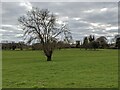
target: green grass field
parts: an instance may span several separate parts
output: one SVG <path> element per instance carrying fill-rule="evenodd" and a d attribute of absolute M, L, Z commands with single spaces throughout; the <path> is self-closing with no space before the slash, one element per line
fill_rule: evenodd
<path fill-rule="evenodd" d="M 118 86 L 118 51 L 116 50 L 104 50 L 92 51 L 88 50 L 88 51 L 76 49 L 64 49 L 62 50 L 56 50 L 53 55 L 53 59 L 51 62 L 47 62 L 45 57 L 42 51 L 3 51 L 3 60 L 2 58 L 3 64 L 3 88 L 92 88 L 117 88 Z"/>

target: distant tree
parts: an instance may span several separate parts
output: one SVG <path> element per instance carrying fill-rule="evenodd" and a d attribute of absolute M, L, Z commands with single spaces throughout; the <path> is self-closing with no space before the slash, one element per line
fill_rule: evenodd
<path fill-rule="evenodd" d="M 17 47 L 15 42 L 12 42 L 11 45 L 12 50 L 15 50 L 16 48 Z"/>
<path fill-rule="evenodd" d="M 119 50 L 120 48 L 120 38 L 117 38 L 116 41 L 116 46 Z"/>
<path fill-rule="evenodd" d="M 89 48 L 92 49 L 97 50 L 95 49 L 99 48 L 99 42 L 96 42 L 95 37 L 94 35 L 91 35 L 87 38 L 89 38 Z"/>
<path fill-rule="evenodd" d="M 11 48 L 11 43 L 8 42 L 10 41 L 5 40 L 0 42 L 2 42 L 2 49 L 5 50 L 10 50 Z"/>
<path fill-rule="evenodd" d="M 91 49 L 92 47 L 95 51 L 98 47 L 99 49 L 99 42 L 93 41 L 89 44 L 91 44 Z"/>
<path fill-rule="evenodd" d="M 116 42 L 115 43 L 115 48 L 116 46 L 119 50 L 120 48 L 120 35 L 116 35 L 115 38 Z"/>
<path fill-rule="evenodd" d="M 76 48 L 79 48 L 80 46 L 80 41 L 76 41 Z"/>
<path fill-rule="evenodd" d="M 99 42 L 100 46 L 100 48 L 104 48 L 108 47 L 107 40 L 108 39 L 104 36 L 100 36 L 102 37 L 97 38 L 96 41 Z"/>
<path fill-rule="evenodd" d="M 33 43 L 32 46 L 32 50 L 43 50 L 42 47 L 41 43 Z"/>
<path fill-rule="evenodd" d="M 100 45 L 98 41 L 95 40 L 95 36 L 94 35 L 90 35 L 90 36 L 84 38 L 83 43 L 84 44 L 80 47 L 84 47 L 87 51 L 87 49 L 92 49 L 97 50 L 95 49 L 99 48 Z"/>
<path fill-rule="evenodd" d="M 91 42 L 95 40 L 94 34 L 93 37 L 91 34 L 88 38 L 90 43 Z"/>
<path fill-rule="evenodd" d="M 23 50 L 24 45 L 25 46 L 24 42 L 18 42 L 18 48 L 19 46 L 20 50 Z"/>
<path fill-rule="evenodd" d="M 41 43 L 43 47 L 44 54 L 46 55 L 47 59 L 47 61 L 51 61 L 51 59 L 53 51 L 55 48 L 56 43 L 58 39 L 57 38 L 63 33 L 65 37 L 67 37 L 68 40 L 69 36 L 68 38 L 67 35 L 71 36 L 70 35 L 71 33 L 69 31 L 66 25 L 67 24 L 63 24 L 60 26 L 59 27 L 56 23 L 57 20 L 55 15 L 52 13 L 50 13 L 48 9 L 44 9 L 40 10 L 38 8 L 34 8 L 30 11 L 27 11 L 29 12 L 25 15 L 27 16 L 23 16 L 18 19 L 18 20 L 22 26 L 23 30 L 25 30 L 25 34 L 26 38 L 30 39 L 28 40 L 28 44 L 29 43 L 33 41 L 34 40 L 39 40 Z"/>
<path fill-rule="evenodd" d="M 57 43 L 57 47 L 59 50 L 63 48 L 64 48 L 64 42 L 62 41 L 58 41 Z"/>
<path fill-rule="evenodd" d="M 87 50 L 89 42 L 88 37 L 85 37 L 83 41 L 83 45 L 85 48 Z"/>

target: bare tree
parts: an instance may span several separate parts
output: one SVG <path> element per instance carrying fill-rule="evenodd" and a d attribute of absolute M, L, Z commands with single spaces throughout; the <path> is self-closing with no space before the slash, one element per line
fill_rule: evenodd
<path fill-rule="evenodd" d="M 51 61 L 52 54 L 55 47 L 55 45 L 58 39 L 59 35 L 61 35 L 63 33 L 65 38 L 66 37 L 68 38 L 69 37 L 65 36 L 66 35 L 70 34 L 70 33 L 65 24 L 60 25 L 62 26 L 57 26 L 59 25 L 55 22 L 57 21 L 56 16 L 52 13 L 50 13 L 48 9 L 44 9 L 40 10 L 37 8 L 33 8 L 32 10 L 27 12 L 27 14 L 19 18 L 18 20 L 20 23 L 23 29 L 24 31 L 25 29 L 25 33 L 24 34 L 26 39 L 29 39 L 28 42 L 29 43 L 33 41 L 34 40 L 39 40 L 41 43 L 43 47 L 44 52 L 47 58 L 47 61 Z"/>

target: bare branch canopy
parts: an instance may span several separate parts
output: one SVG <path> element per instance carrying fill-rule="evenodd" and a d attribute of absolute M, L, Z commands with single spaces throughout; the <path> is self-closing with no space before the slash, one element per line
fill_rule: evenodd
<path fill-rule="evenodd" d="M 43 49 L 46 56 L 50 58 L 48 61 L 51 60 L 51 56 L 54 48 L 55 43 L 57 39 L 56 37 L 57 37 L 63 33 L 66 39 L 68 40 L 69 36 L 71 39 L 70 33 L 66 25 L 67 24 L 63 24 L 60 26 L 58 26 L 57 22 L 56 24 L 57 19 L 55 15 L 52 13 L 50 13 L 48 9 L 44 9 L 40 10 L 37 8 L 33 8 L 32 10 L 27 12 L 27 14 L 19 18 L 18 20 L 20 23 L 24 31 L 25 31 L 24 34 L 26 37 L 27 39 L 28 37 L 28 43 L 32 42 L 34 40 L 39 40 L 43 46 Z"/>

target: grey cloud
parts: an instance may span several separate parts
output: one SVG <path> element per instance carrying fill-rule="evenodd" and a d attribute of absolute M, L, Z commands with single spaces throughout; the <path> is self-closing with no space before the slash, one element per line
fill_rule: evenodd
<path fill-rule="evenodd" d="M 2 5 L 2 11 L 5 13 L 2 13 L 2 23 L 5 24 L 17 24 L 18 17 L 19 17 L 24 14 L 25 14 L 26 11 L 24 7 L 19 6 L 19 3 L 17 2 L 3 2 Z"/>
<path fill-rule="evenodd" d="M 87 20 L 93 22 L 97 22 L 105 24 L 104 23 L 112 24 L 116 25 L 118 21 L 117 16 L 118 16 L 117 12 L 113 12 L 115 11 L 111 12 L 99 13 L 91 13 L 91 15 L 85 17 L 86 19 Z"/>
<path fill-rule="evenodd" d="M 52 12 L 54 13 L 58 13 L 58 18 L 61 17 L 68 17 L 68 21 L 69 27 L 73 35 L 73 38 L 76 39 L 83 38 L 85 35 L 90 34 L 95 34 L 96 36 L 105 35 L 112 33 L 116 33 L 117 31 L 118 30 L 114 30 L 102 32 L 102 30 L 96 30 L 93 32 L 92 30 L 97 28 L 90 29 L 89 27 L 94 27 L 89 24 L 92 23 L 100 23 L 104 25 L 109 24 L 111 24 L 111 26 L 117 26 L 118 18 L 117 19 L 118 11 L 118 10 L 113 8 L 117 8 L 118 7 L 118 3 L 116 2 L 31 2 L 31 3 L 33 7 L 37 7 L 41 9 L 47 8 L 48 9 Z M 21 6 L 19 2 L 6 2 L 2 3 L 2 24 L 17 25 L 18 25 L 18 20 L 17 22 L 18 17 L 25 14 L 26 12 L 26 8 Z M 17 34 L 23 34 L 23 32 L 16 29 L 10 28 L 3 28 L 8 31 L 14 31 L 12 32 L 8 32 L 7 34 L 4 32 L 2 32 L 3 36 L 3 39 L 7 39 L 12 38 L 10 39 L 19 40 L 16 37 Z M 108 8 L 108 11 L 100 13 L 98 10 L 102 9 L 103 8 Z M 90 10 L 92 9 L 97 11 L 96 12 L 90 13 L 84 13 L 84 11 Z M 73 18 L 82 18 L 79 20 L 73 20 Z M 81 22 L 84 21 L 88 23 Z M 19 37 L 19 39 L 23 39 L 21 38 Z M 109 34 L 108 36 L 110 36 Z"/>

